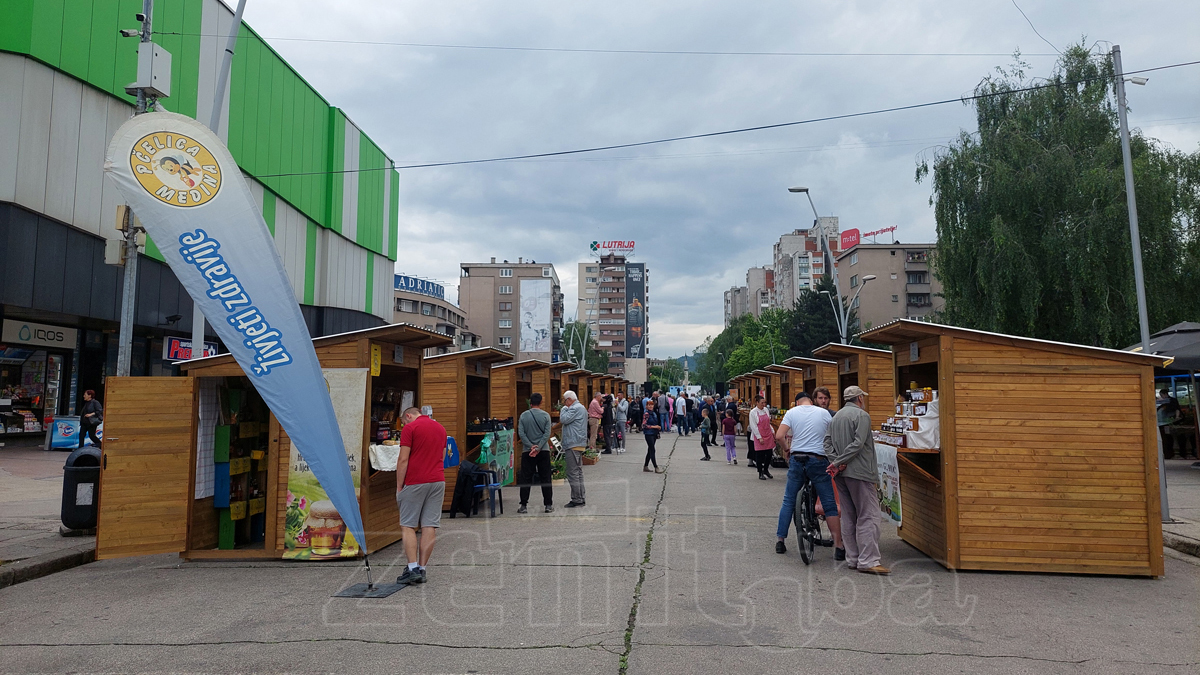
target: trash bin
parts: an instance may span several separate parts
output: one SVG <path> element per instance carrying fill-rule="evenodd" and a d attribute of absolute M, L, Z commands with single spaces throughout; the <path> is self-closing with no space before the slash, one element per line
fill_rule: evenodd
<path fill-rule="evenodd" d="M 61 520 L 64 526 L 71 529 L 91 529 L 97 527 L 97 504 L 101 457 L 100 449 L 92 447 L 84 447 L 72 452 L 66 460 L 64 467 L 64 480 L 61 513 Z"/>

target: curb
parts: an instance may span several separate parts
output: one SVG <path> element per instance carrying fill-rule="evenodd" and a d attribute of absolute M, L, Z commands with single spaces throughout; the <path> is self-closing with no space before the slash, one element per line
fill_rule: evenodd
<path fill-rule="evenodd" d="M 90 543 L 32 557 L 0 568 L 0 589 L 95 561 L 95 543 Z"/>
<path fill-rule="evenodd" d="M 1163 542 L 1166 547 L 1191 556 L 1200 557 L 1200 541 L 1187 537 L 1180 536 L 1169 532 L 1163 531 Z"/>

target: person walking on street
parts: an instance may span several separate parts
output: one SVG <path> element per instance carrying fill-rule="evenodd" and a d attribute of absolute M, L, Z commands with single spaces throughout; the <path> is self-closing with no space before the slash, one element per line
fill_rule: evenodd
<path fill-rule="evenodd" d="M 616 427 L 617 438 L 616 443 L 616 451 L 620 453 L 625 453 L 625 435 L 627 432 L 628 415 L 630 408 L 630 404 L 623 392 L 617 392 L 617 401 L 614 407 L 614 423 Z"/>
<path fill-rule="evenodd" d="M 769 473 L 770 457 L 776 445 L 775 436 L 775 431 L 771 425 L 770 412 L 766 405 L 764 397 L 758 395 L 755 400 L 755 407 L 749 411 L 749 422 L 752 438 L 753 448 L 756 452 L 755 459 L 758 470 L 758 476 L 760 480 L 766 480 L 774 477 Z"/>
<path fill-rule="evenodd" d="M 655 448 L 656 442 L 660 436 L 662 428 L 660 419 L 658 413 L 652 409 L 647 412 L 642 425 L 643 434 L 647 445 L 647 451 L 644 462 L 643 472 L 651 472 L 650 465 L 653 464 L 653 472 L 658 473 L 664 472 L 658 466 L 656 461 Z"/>
<path fill-rule="evenodd" d="M 655 407 L 659 417 L 663 432 L 670 432 L 671 428 L 671 419 L 674 413 L 673 404 L 668 394 L 664 392 L 657 397 L 657 403 Z"/>
<path fill-rule="evenodd" d="M 562 428 L 562 443 L 566 451 L 565 459 L 566 475 L 571 491 L 571 499 L 566 505 L 567 509 L 585 505 L 585 492 L 582 467 L 582 457 L 588 441 L 589 421 L 588 411 L 579 403 L 576 392 L 569 390 L 563 393 L 563 405 L 560 411 L 560 421 Z"/>
<path fill-rule="evenodd" d="M 688 396 L 685 392 L 683 396 L 684 396 L 686 407 L 686 418 L 688 433 L 697 429 L 696 415 L 698 414 L 696 411 L 696 397 Z"/>
<path fill-rule="evenodd" d="M 80 424 L 79 447 L 84 448 L 85 438 L 90 438 L 96 448 L 101 448 L 101 440 L 97 434 L 97 430 L 103 420 L 103 412 L 102 405 L 95 398 L 94 390 L 89 389 L 84 392 L 84 403 L 80 411 Z"/>
<path fill-rule="evenodd" d="M 593 450 L 597 448 L 597 439 L 600 428 L 603 415 L 602 394 L 596 391 L 587 409 L 588 417 L 588 441 L 587 448 Z"/>
<path fill-rule="evenodd" d="M 713 427 L 710 439 L 710 445 L 716 445 L 716 437 L 721 431 L 721 421 L 724 417 L 724 412 L 726 408 L 726 397 L 721 397 L 714 404 L 713 409 L 715 413 L 713 419 Z"/>
<path fill-rule="evenodd" d="M 795 512 L 797 495 L 806 477 L 811 481 L 816 491 L 834 542 L 836 560 L 846 560 L 838 508 L 832 480 L 826 470 L 829 465 L 824 443 L 831 418 L 828 411 L 815 405 L 806 392 L 796 394 L 796 405 L 787 412 L 775 434 L 776 440 L 785 447 L 789 465 L 785 491 L 777 523 L 776 553 L 786 553 L 785 541 Z"/>
<path fill-rule="evenodd" d="M 645 409 L 645 404 L 635 396 L 628 402 L 628 413 L 629 431 L 635 433 L 640 433 L 641 425 Z"/>
<path fill-rule="evenodd" d="M 734 419 L 733 412 L 727 408 L 725 412 L 725 417 L 721 420 L 723 437 L 727 455 L 727 464 L 732 465 L 737 465 L 736 450 L 736 431 L 737 421 Z"/>
<path fill-rule="evenodd" d="M 531 408 L 520 415 L 518 422 L 518 435 L 523 447 L 518 481 L 520 485 L 520 505 L 517 512 L 521 514 L 527 513 L 527 504 L 536 472 L 542 493 L 545 513 L 553 512 L 553 499 L 551 453 L 549 442 L 552 426 L 552 418 L 541 408 L 543 400 L 542 393 L 533 393 L 530 399 Z"/>
<path fill-rule="evenodd" d="M 830 462 L 826 472 L 833 477 L 842 498 L 841 534 L 845 545 L 845 557 L 847 565 L 861 572 L 879 575 L 890 575 L 890 570 L 881 564 L 879 545 L 879 530 L 880 510 L 877 487 L 878 480 L 876 455 L 872 437 L 870 416 L 864 408 L 865 392 L 857 386 L 849 386 L 843 392 L 844 406 L 835 414 L 824 437 L 823 445 Z"/>
<path fill-rule="evenodd" d="M 397 579 L 397 585 L 425 583 L 427 578 L 426 570 L 436 541 L 436 532 L 439 527 L 445 490 L 444 457 L 447 441 L 447 433 L 444 427 L 430 417 L 422 416 L 418 408 L 410 407 L 402 413 L 404 424 L 400 440 L 400 452 L 397 464 L 397 502 L 404 549 L 408 564 L 407 568 Z M 420 527 L 420 539 L 416 533 Z"/>
<path fill-rule="evenodd" d="M 613 397 L 610 395 L 606 395 L 603 400 L 601 423 L 605 448 L 602 454 L 613 454 L 613 449 L 616 444 L 615 412 L 613 408 Z"/>
<path fill-rule="evenodd" d="M 676 416 L 675 421 L 677 428 L 678 435 L 689 435 L 687 416 L 686 394 L 682 393 L 676 400 L 675 405 L 675 410 Z"/>
<path fill-rule="evenodd" d="M 710 416 L 710 410 L 707 406 L 701 409 L 701 420 L 699 428 L 701 439 L 701 447 L 704 454 L 701 461 L 710 461 L 711 459 L 708 449 L 710 433 L 714 422 Z"/>

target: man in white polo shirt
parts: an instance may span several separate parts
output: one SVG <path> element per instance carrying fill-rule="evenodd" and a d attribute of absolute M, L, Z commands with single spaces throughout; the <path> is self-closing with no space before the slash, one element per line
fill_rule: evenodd
<path fill-rule="evenodd" d="M 776 553 L 786 553 L 785 537 L 787 537 L 795 509 L 797 495 L 806 475 L 817 491 L 835 546 L 835 560 L 846 560 L 832 479 L 826 471 L 829 465 L 824 446 L 825 435 L 832 418 L 827 410 L 815 405 L 807 393 L 802 391 L 796 395 L 796 405 L 786 413 L 776 433 L 776 439 L 787 449 L 789 468 L 783 501 L 778 519 Z"/>

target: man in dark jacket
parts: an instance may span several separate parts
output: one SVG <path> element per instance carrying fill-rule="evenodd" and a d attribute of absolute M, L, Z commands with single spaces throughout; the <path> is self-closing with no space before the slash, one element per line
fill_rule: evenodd
<path fill-rule="evenodd" d="M 545 513 L 553 512 L 553 499 L 551 453 L 549 442 L 552 426 L 552 420 L 549 414 L 541 409 L 543 398 L 541 393 L 533 393 L 530 399 L 531 408 L 520 415 L 518 422 L 518 435 L 523 447 L 518 483 L 520 487 L 520 505 L 517 512 L 521 514 L 527 513 L 527 505 L 536 472 L 542 493 Z"/>
<path fill-rule="evenodd" d="M 85 437 L 90 438 L 97 448 L 101 448 L 101 441 L 96 432 L 103 419 L 102 407 L 99 401 L 95 400 L 95 391 L 90 389 L 84 392 L 84 403 L 80 411 L 80 424 L 79 447 L 84 447 Z"/>

